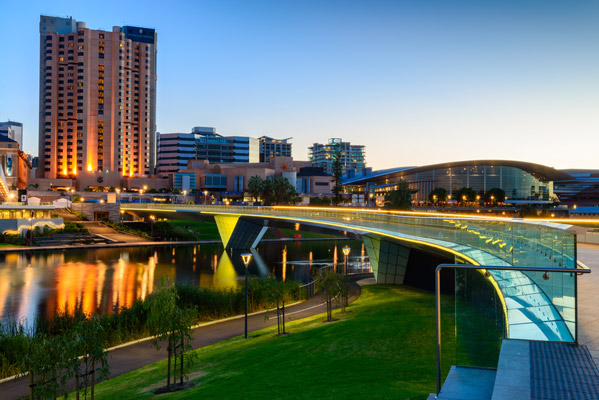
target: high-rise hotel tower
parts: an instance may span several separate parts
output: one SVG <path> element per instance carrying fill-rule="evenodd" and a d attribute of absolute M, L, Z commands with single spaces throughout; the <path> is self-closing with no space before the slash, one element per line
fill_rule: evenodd
<path fill-rule="evenodd" d="M 79 190 L 89 186 L 121 186 L 122 178 L 146 176 L 154 173 L 156 153 L 155 143 L 156 77 L 156 53 L 157 35 L 153 29 L 129 26 L 115 27 L 110 31 L 87 29 L 85 23 L 76 21 L 72 18 L 40 16 L 39 166 L 37 172 L 37 178 L 65 178 L 76 179 Z"/>

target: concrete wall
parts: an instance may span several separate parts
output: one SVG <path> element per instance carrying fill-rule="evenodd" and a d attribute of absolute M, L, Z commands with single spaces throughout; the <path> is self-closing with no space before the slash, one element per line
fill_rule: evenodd
<path fill-rule="evenodd" d="M 73 210 L 84 214 L 87 219 L 91 221 L 97 220 L 97 213 L 101 212 L 108 213 L 108 219 L 113 222 L 118 222 L 120 217 L 120 204 L 108 203 L 73 203 Z"/>

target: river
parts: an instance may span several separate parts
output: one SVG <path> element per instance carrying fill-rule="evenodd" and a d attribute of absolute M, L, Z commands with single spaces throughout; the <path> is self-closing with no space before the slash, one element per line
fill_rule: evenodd
<path fill-rule="evenodd" d="M 115 307 L 128 307 L 137 299 L 143 299 L 155 289 L 163 276 L 172 277 L 176 283 L 188 283 L 197 287 L 216 288 L 243 286 L 244 266 L 239 252 L 224 252 L 222 245 L 195 245 L 191 246 L 172 246 L 63 250 L 48 252 L 25 252 L 0 254 L 0 322 L 15 319 L 27 325 L 39 316 L 50 316 L 56 312 L 71 312 L 79 306 L 85 312 L 111 313 Z M 262 242 L 256 250 L 248 268 L 250 275 L 265 277 L 272 274 L 283 280 L 292 279 L 306 284 L 319 266 L 343 263 L 342 246 L 349 245 L 352 249 L 349 259 L 350 268 L 354 270 L 369 269 L 368 258 L 360 241 L 344 241 Z"/>

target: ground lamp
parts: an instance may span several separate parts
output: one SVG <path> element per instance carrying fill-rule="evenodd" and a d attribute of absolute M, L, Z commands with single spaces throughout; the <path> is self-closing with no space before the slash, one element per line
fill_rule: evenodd
<path fill-rule="evenodd" d="M 153 241 L 153 227 L 155 219 L 155 216 L 154 215 L 150 215 L 150 219 L 151 233 L 151 238 Z"/>
<path fill-rule="evenodd" d="M 347 245 L 342 248 L 342 249 L 344 256 L 344 266 L 346 278 L 348 275 L 348 257 L 350 253 L 351 248 Z M 345 306 L 348 306 L 348 294 L 346 291 L 345 296 Z"/>
<path fill-rule="evenodd" d="M 242 259 L 245 266 L 245 338 L 247 338 L 248 332 L 247 324 L 248 314 L 248 266 L 250 261 L 252 257 L 252 253 L 244 253 L 242 254 L 241 255 Z"/>

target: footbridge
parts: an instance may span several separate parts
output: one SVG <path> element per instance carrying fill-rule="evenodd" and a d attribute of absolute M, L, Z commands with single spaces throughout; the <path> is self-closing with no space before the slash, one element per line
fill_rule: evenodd
<path fill-rule="evenodd" d="M 577 342 L 577 269 L 582 267 L 576 260 L 576 237 L 569 225 L 504 218 L 491 218 L 446 214 L 432 214 L 386 211 L 365 209 L 295 207 L 264 207 L 122 203 L 120 209 L 137 214 L 197 213 L 214 216 L 224 246 L 228 249 L 254 249 L 266 231 L 270 220 L 278 220 L 330 228 L 359 234 L 363 239 L 377 283 L 403 284 L 411 269 L 418 268 L 418 255 L 423 252 L 441 257 L 454 263 L 480 265 L 480 273 L 499 298 L 504 317 L 504 334 L 507 338 L 569 342 Z M 540 267 L 544 271 L 486 270 L 484 266 Z M 553 273 L 552 269 L 571 269 L 572 273 Z"/>

